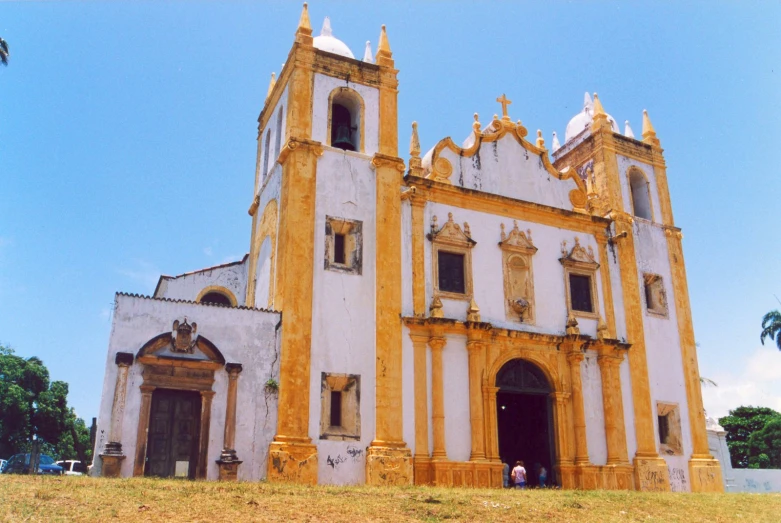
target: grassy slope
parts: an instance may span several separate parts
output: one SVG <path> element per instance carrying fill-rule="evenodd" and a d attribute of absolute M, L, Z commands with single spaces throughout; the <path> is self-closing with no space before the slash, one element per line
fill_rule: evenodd
<path fill-rule="evenodd" d="M 533 521 L 590 523 L 615 521 L 750 522 L 781 521 L 781 494 L 754 495 L 750 494 L 707 495 L 703 494 L 662 494 L 592 491 L 510 491 L 424 488 L 306 487 L 258 483 L 228 483 L 143 479 L 113 480 L 78 477 L 42 478 L 2 475 L 0 479 L 0 521 L 149 521 L 172 522 L 317 521 L 340 522 L 375 521 L 507 521 L 528 523 Z"/>

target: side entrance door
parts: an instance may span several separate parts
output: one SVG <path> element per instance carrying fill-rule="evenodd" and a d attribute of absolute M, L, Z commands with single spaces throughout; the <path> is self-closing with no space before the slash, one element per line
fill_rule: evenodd
<path fill-rule="evenodd" d="M 153 392 L 150 418 L 145 475 L 149 476 L 194 478 L 197 469 L 198 439 L 200 424 L 201 397 L 199 392 L 158 389 Z"/>

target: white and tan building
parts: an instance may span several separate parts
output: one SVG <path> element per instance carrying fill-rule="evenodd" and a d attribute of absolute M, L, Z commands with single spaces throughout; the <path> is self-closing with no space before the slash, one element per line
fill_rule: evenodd
<path fill-rule="evenodd" d="M 539 465 L 547 468 L 549 481 L 565 488 L 722 491 L 721 467 L 708 450 L 680 231 L 674 224 L 662 148 L 646 113 L 640 139 L 620 131 L 595 94 L 569 123 L 562 146 L 555 135 L 549 149 L 539 132 L 530 138 L 522 122 L 510 119 L 510 100 L 498 98 L 502 115 L 482 124 L 477 115 L 462 146 L 447 137 L 422 156 L 414 123 L 407 161 L 399 156 L 397 109 L 398 76 L 384 26 L 375 57 L 368 49 L 362 61 L 332 34 L 328 20 L 314 39 L 305 6 L 284 69 L 271 84 L 260 116 L 254 195 L 248 195 L 252 225 L 249 255 L 240 262 L 161 279 L 152 298 L 118 294 L 100 414 L 96 472 L 106 475 L 156 475 L 334 484 L 423 484 L 501 487 L 503 462 L 524 461 L 533 481 Z"/>

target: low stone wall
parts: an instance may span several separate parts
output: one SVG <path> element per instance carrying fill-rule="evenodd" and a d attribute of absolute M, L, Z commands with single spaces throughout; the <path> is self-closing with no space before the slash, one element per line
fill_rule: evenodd
<path fill-rule="evenodd" d="M 707 419 L 707 430 L 710 453 L 720 461 L 722 468 L 722 475 L 724 480 L 726 492 L 747 492 L 758 493 L 781 492 L 781 469 L 734 469 L 731 464 L 731 460 L 726 440 L 726 431 L 712 418 Z"/>

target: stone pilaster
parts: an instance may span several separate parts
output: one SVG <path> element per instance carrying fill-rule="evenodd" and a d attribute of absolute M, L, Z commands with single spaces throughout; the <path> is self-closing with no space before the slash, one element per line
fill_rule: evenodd
<path fill-rule="evenodd" d="M 127 382 L 129 370 L 134 358 L 132 353 L 118 352 L 115 357 L 115 362 L 118 368 L 114 396 L 112 406 L 111 422 L 108 442 L 104 448 L 104 452 L 100 455 L 102 462 L 101 474 L 105 477 L 120 477 L 121 464 L 125 457 L 122 448 L 122 436 L 124 411 L 127 393 Z"/>
<path fill-rule="evenodd" d="M 228 385 L 226 411 L 224 430 L 224 443 L 220 458 L 217 462 L 219 469 L 219 480 L 226 480 L 237 481 L 238 466 L 242 463 L 238 457 L 235 448 L 235 434 L 237 399 L 237 388 L 239 376 L 243 369 L 242 365 L 237 363 L 227 363 L 225 368 L 229 378 Z"/>

